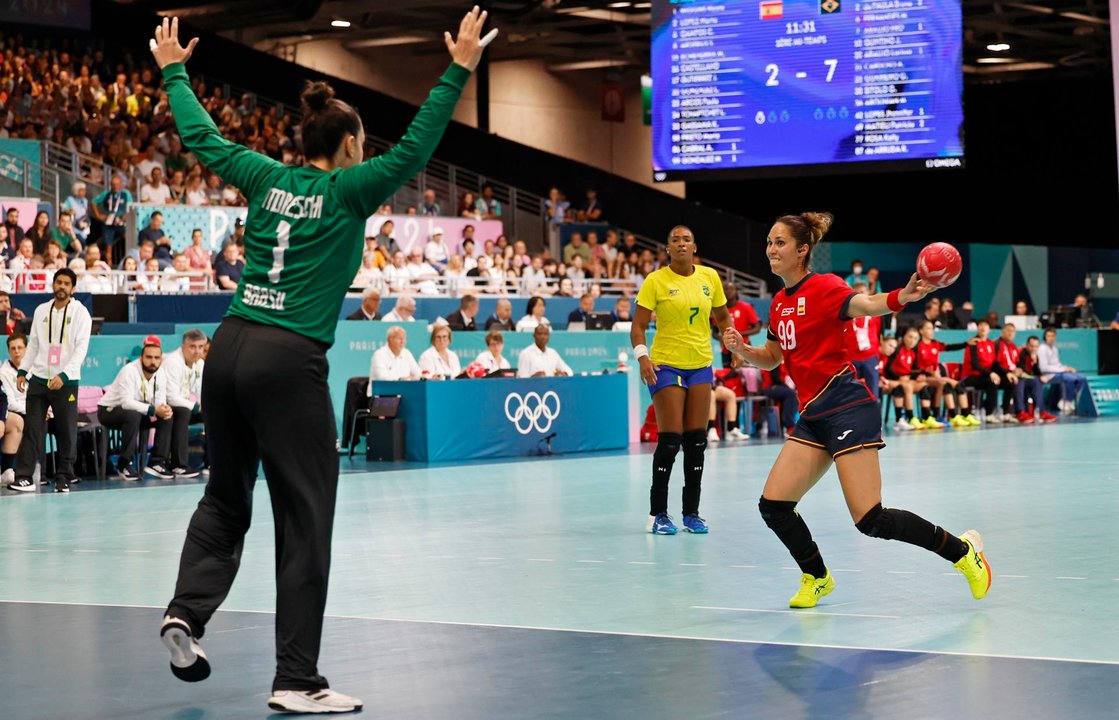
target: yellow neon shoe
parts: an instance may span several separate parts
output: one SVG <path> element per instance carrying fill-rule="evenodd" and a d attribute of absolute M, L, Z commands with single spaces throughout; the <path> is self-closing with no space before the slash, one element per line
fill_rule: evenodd
<path fill-rule="evenodd" d="M 835 582 L 829 571 L 826 571 L 825 577 L 818 579 L 807 573 L 803 573 L 801 588 L 789 601 L 789 608 L 810 608 L 816 606 L 819 599 L 831 593 L 835 587 Z"/>
<path fill-rule="evenodd" d="M 945 424 L 937 420 L 934 416 L 930 415 L 924 422 L 925 427 L 929 429 L 940 429 L 945 427 Z"/>
<path fill-rule="evenodd" d="M 981 536 L 976 530 L 969 530 L 959 536 L 968 546 L 967 554 L 952 566 L 967 578 L 973 597 L 978 600 L 983 598 L 988 593 L 993 577 L 992 570 L 983 553 L 983 544 Z"/>
<path fill-rule="evenodd" d="M 922 430 L 926 429 L 924 422 L 916 417 L 912 417 L 907 423 L 915 430 Z"/>
<path fill-rule="evenodd" d="M 970 412 L 964 416 L 964 420 L 967 422 L 968 426 L 977 427 L 982 425 L 982 422 L 972 414 Z"/>
<path fill-rule="evenodd" d="M 951 418 L 950 423 L 952 427 L 966 427 L 971 426 L 969 422 L 964 416 L 960 415 L 956 415 Z"/>

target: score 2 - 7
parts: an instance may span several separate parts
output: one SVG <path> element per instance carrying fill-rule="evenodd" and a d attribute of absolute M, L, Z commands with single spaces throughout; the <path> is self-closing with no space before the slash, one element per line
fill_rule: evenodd
<path fill-rule="evenodd" d="M 776 86 L 780 84 L 778 77 L 779 73 L 779 66 L 775 63 L 770 63 L 765 66 L 765 71 L 768 76 L 766 80 L 766 86 Z M 838 63 L 838 59 L 825 59 L 823 62 L 827 67 L 825 82 L 831 82 L 834 76 Z"/>

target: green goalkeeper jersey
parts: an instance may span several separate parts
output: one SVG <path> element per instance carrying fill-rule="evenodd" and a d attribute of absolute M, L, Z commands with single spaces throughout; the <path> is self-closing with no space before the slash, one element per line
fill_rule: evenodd
<path fill-rule="evenodd" d="M 164 83 L 182 142 L 202 163 L 228 183 L 240 189 L 249 202 L 244 237 L 246 265 L 227 314 L 259 323 L 281 327 L 332 346 L 341 304 L 362 260 L 366 219 L 405 182 L 425 166 L 445 130 L 471 71 L 453 63 L 440 79 L 401 140 L 392 150 L 354 167 L 327 172 L 311 166 L 290 167 L 225 139 L 195 96 L 183 64 L 175 63 L 162 68 Z"/>

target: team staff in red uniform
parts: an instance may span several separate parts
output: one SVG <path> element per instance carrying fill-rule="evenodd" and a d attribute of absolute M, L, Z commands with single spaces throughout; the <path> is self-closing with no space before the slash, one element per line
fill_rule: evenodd
<path fill-rule="evenodd" d="M 783 280 L 785 287 L 776 294 L 771 305 L 769 335 L 764 347 L 750 347 L 732 327 L 724 331 L 725 344 L 738 359 L 768 371 L 784 362 L 797 388 L 802 414 L 769 474 L 758 506 L 762 516 L 802 569 L 801 589 L 789 600 L 790 608 L 812 607 L 836 585 L 803 518 L 796 511 L 796 505 L 834 462 L 850 514 L 861 532 L 871 537 L 900 540 L 933 551 L 950 562 L 966 577 L 974 598 L 986 596 L 992 577 L 979 533 L 971 529 L 958 538 L 909 511 L 882 507 L 880 469 L 877 450 L 883 446 L 875 398 L 855 375 L 843 344 L 843 330 L 849 319 L 901 311 L 906 303 L 923 299 L 933 288 L 914 274 L 904 288 L 871 296 L 857 294 L 836 275 L 818 275 L 809 270 L 810 253 L 831 226 L 832 214 L 810 212 L 779 217 L 767 236 L 767 255 L 773 272 Z"/>
<path fill-rule="evenodd" d="M 755 310 L 751 304 L 740 300 L 737 287 L 734 283 L 728 281 L 723 283 L 723 287 L 727 300 L 727 309 L 736 330 L 745 337 L 749 337 L 761 329 L 762 324 Z M 731 354 L 724 345 L 722 351 L 722 361 L 724 369 L 732 367 Z M 712 317 L 712 328 L 715 338 L 722 338 Z"/>
<path fill-rule="evenodd" d="M 897 383 L 892 392 L 896 409 L 901 401 L 904 405 L 904 419 L 899 417 L 895 430 L 900 432 L 925 429 L 926 425 L 920 418 L 915 416 L 913 398 L 925 389 L 926 383 L 918 377 L 917 357 L 916 350 L 919 340 L 919 335 L 915 328 L 909 327 L 905 332 L 900 343 L 894 352 L 886 361 L 884 372 L 886 378 Z"/>
<path fill-rule="evenodd" d="M 977 335 L 974 343 L 970 344 L 966 350 L 961 371 L 961 384 L 967 387 L 973 387 L 979 390 L 984 409 L 986 422 L 997 425 L 1001 420 L 995 415 L 998 399 L 998 391 L 1002 384 L 1002 380 L 995 368 L 996 352 L 994 342 L 989 339 L 990 322 L 984 318 L 977 320 Z"/>
<path fill-rule="evenodd" d="M 947 409 L 949 422 L 955 427 L 976 426 L 980 424 L 979 420 L 971 415 L 966 390 L 959 387 L 959 381 L 948 376 L 947 369 L 940 361 L 940 352 L 965 349 L 974 339 L 962 343 L 946 344 L 934 339 L 935 327 L 931 320 L 925 320 L 919 325 L 920 341 L 917 347 L 917 366 L 928 387 L 922 401 L 922 408 L 934 407 L 939 409 L 942 398 Z M 960 410 L 957 415 L 957 395 Z"/>
<path fill-rule="evenodd" d="M 881 332 L 881 320 L 877 315 L 851 319 L 844 333 L 845 346 L 857 376 L 864 381 L 876 400 L 879 396 L 878 341 Z M 865 295 L 869 295 L 868 285 L 864 282 L 855 282 L 852 287 L 855 291 Z"/>

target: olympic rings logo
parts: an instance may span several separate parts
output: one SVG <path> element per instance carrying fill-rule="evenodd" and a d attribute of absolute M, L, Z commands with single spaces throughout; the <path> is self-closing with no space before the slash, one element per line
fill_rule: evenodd
<path fill-rule="evenodd" d="M 523 435 L 528 435 L 534 428 L 537 432 L 546 433 L 551 427 L 553 422 L 559 415 L 561 407 L 559 396 L 553 391 L 548 391 L 541 395 L 533 391 L 522 396 L 515 392 L 508 395 L 505 400 L 505 414 L 508 420 L 513 423 L 518 432 Z"/>

